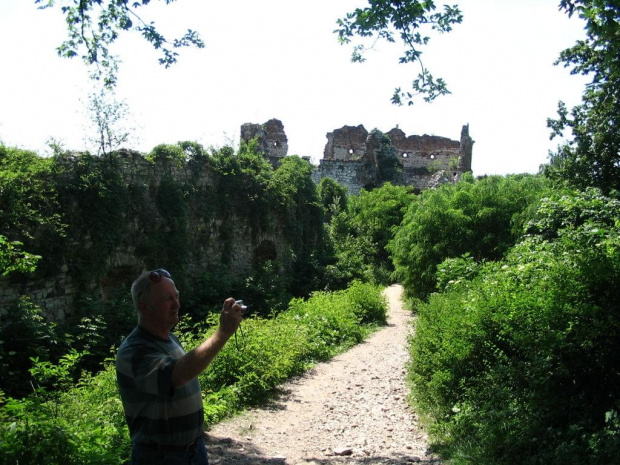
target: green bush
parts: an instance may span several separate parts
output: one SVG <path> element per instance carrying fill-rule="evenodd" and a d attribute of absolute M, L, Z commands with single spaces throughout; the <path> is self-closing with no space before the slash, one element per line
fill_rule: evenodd
<path fill-rule="evenodd" d="M 189 160 L 198 161 L 196 160 L 206 161 L 208 160 L 209 154 L 205 148 L 200 144 L 194 141 L 180 141 L 177 145 L 182 149 Z"/>
<path fill-rule="evenodd" d="M 288 156 L 283 159 L 278 167 L 274 172 L 270 184 L 270 191 L 274 193 L 276 213 L 284 227 L 284 233 L 294 249 L 291 259 L 291 272 L 290 291 L 293 296 L 306 297 L 315 290 L 325 288 L 324 267 L 332 259 L 324 227 L 321 205 L 316 186 L 312 179 L 312 165 L 307 161 L 295 156 Z"/>
<path fill-rule="evenodd" d="M 109 292 L 107 300 L 103 301 L 97 296 L 82 295 L 78 302 L 76 310 L 69 322 L 63 322 L 58 328 L 64 332 L 63 343 L 77 351 L 85 353 L 80 364 L 80 368 L 89 372 L 95 372 L 99 370 L 103 361 L 109 357 L 110 347 L 118 346 L 121 335 L 129 334 L 137 322 L 137 315 L 131 299 L 130 290 L 124 287 L 119 289 Z"/>
<path fill-rule="evenodd" d="M 382 187 L 368 191 L 362 190 L 359 195 L 349 197 L 346 210 L 334 213 L 329 226 L 330 238 L 333 244 L 337 261 L 327 269 L 331 275 L 332 288 L 337 288 L 340 282 L 348 283 L 355 279 L 382 284 L 392 284 L 391 275 L 394 269 L 386 247 L 388 243 L 394 236 L 394 231 L 401 223 L 408 207 L 415 199 L 409 188 L 385 183 Z"/>
<path fill-rule="evenodd" d="M 246 405 L 255 405 L 265 398 L 276 386 L 290 376 L 301 372 L 305 368 L 302 356 L 308 341 L 303 335 L 305 329 L 271 320 L 255 319 L 247 319 L 242 325 L 242 329 L 238 331 L 236 342 L 231 341 L 220 353 L 206 372 L 201 377 L 201 387 L 209 394 L 232 388 L 226 399 L 228 413 Z M 216 417 L 207 419 L 208 424 L 220 418 Z M 213 406 L 206 406 L 207 410 Z"/>
<path fill-rule="evenodd" d="M 67 347 L 62 344 L 55 324 L 47 322 L 41 309 L 32 303 L 30 299 L 23 297 L 13 305 L 8 307 L 7 314 L 0 317 L 0 390 L 11 396 L 24 396 L 33 391 L 30 381 L 29 369 L 32 365 L 30 357 L 38 357 L 42 360 L 48 360 L 57 356 Z"/>
<path fill-rule="evenodd" d="M 462 256 L 457 258 L 448 258 L 438 265 L 436 276 L 437 284 L 437 291 L 444 292 L 465 284 L 473 279 L 481 270 L 483 263 L 475 262 L 468 252 Z"/>
<path fill-rule="evenodd" d="M 51 180 L 53 176 L 53 160 L 39 157 L 36 153 L 16 148 L 6 147 L 0 144 L 0 211 L 0 233 L 6 236 L 11 240 L 21 237 L 32 240 L 37 228 L 44 228 L 61 235 L 64 227 L 61 221 L 61 217 L 58 210 L 57 193 Z"/>
<path fill-rule="evenodd" d="M 188 147 L 187 143 L 180 143 L 175 145 L 161 144 L 153 148 L 146 158 L 153 162 L 167 161 L 178 167 L 184 167 L 188 158 L 188 153 L 193 154 L 195 147 Z"/>
<path fill-rule="evenodd" d="M 345 295 L 348 300 L 353 312 L 362 324 L 374 324 L 379 323 L 386 324 L 387 311 L 386 302 L 383 296 L 377 292 L 377 287 L 357 281 L 353 281 L 347 290 Z"/>
<path fill-rule="evenodd" d="M 56 168 L 53 160 L 39 157 L 33 152 L 4 146 L 0 144 L 0 266 L 0 275 L 6 275 L 9 271 L 27 273 L 33 270 L 36 261 L 39 267 L 50 264 L 42 252 L 47 247 L 61 241 L 66 229 L 62 216 L 62 210 L 59 202 L 57 189 L 54 182 Z M 45 235 L 49 242 L 41 244 L 40 235 Z"/>
<path fill-rule="evenodd" d="M 0 463 L 9 464 L 119 464 L 126 463 L 130 448 L 130 443 L 121 402 L 118 393 L 114 368 L 111 364 L 95 377 L 83 377 L 75 387 L 68 388 L 67 379 L 71 377 L 70 371 L 75 363 L 75 358 L 65 358 L 56 366 L 48 364 L 44 368 L 37 364 L 35 371 L 61 381 L 52 392 L 40 387 L 35 394 L 20 400 L 4 397 L 0 392 Z"/>
<path fill-rule="evenodd" d="M 323 208 L 325 221 L 330 222 L 333 215 L 334 215 L 346 210 L 348 200 L 347 189 L 339 184 L 334 179 L 327 177 L 322 178 L 317 187 L 317 193 Z"/>
<path fill-rule="evenodd" d="M 292 297 L 288 289 L 290 282 L 290 278 L 281 272 L 282 268 L 280 262 L 275 260 L 266 260 L 255 266 L 251 276 L 246 278 L 239 292 L 234 295 L 240 295 L 250 306 L 248 311 L 252 314 L 257 314 L 263 316 L 268 316 L 271 314 L 276 314 L 286 309 L 288 303 Z"/>
<path fill-rule="evenodd" d="M 18 272 L 26 274 L 33 272 L 36 268 L 36 263 L 43 257 L 21 250 L 23 243 L 16 241 L 8 241 L 6 237 L 0 234 L 0 271 L 1 269 L 0 276 L 4 277 L 14 272 Z"/>
<path fill-rule="evenodd" d="M 471 282 L 466 279 L 447 293 L 431 295 L 428 303 L 419 306 L 415 337 L 412 342 L 411 376 L 414 400 L 430 419 L 433 440 L 439 451 L 454 463 L 513 464 L 613 464 L 620 455 L 620 430 L 618 420 L 620 405 L 620 309 L 616 295 L 620 280 L 620 224 L 618 220 L 619 201 L 591 191 L 587 193 L 560 194 L 544 201 L 529 228 L 531 234 L 509 252 L 502 262 L 483 265 Z M 549 241 L 550 224 L 561 225 Z"/>
<path fill-rule="evenodd" d="M 522 235 L 524 222 L 532 208 L 548 188 L 544 177 L 528 175 L 514 175 L 505 177 L 493 176 L 475 180 L 468 175 L 455 185 L 445 184 L 436 189 L 424 191 L 409 207 L 400 227 L 396 231 L 388 246 L 395 269 L 395 275 L 403 285 L 407 294 L 425 300 L 437 287 L 436 274 L 438 265 L 448 258 L 456 258 L 468 253 L 476 262 L 501 259 L 506 252 Z"/>

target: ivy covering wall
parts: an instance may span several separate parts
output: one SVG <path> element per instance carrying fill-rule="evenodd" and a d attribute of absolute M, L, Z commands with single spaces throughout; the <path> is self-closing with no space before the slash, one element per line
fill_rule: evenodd
<path fill-rule="evenodd" d="M 242 146 L 237 154 L 229 147 L 208 152 L 197 143 L 186 142 L 175 145 L 160 145 L 145 156 L 136 152 L 120 151 L 104 157 L 94 157 L 87 154 L 64 154 L 45 160 L 30 152 L 3 147 L 0 155 L 4 168 L 13 172 L 14 184 L 2 189 L 3 235 L 14 241 L 21 241 L 25 250 L 42 257 L 33 277 L 12 273 L 12 281 L 53 279 L 63 269 L 71 276 L 79 293 L 105 293 L 131 281 L 132 275 L 144 268 L 165 267 L 171 271 L 190 302 L 222 300 L 221 292 L 244 291 L 249 279 L 257 272 L 264 273 L 268 262 L 273 271 L 273 279 L 289 278 L 279 287 L 289 296 L 302 296 L 315 289 L 322 264 L 327 259 L 321 211 L 309 163 L 297 157 L 289 157 L 275 170 L 256 150 L 252 143 Z M 212 282 L 217 274 L 219 283 Z"/>
<path fill-rule="evenodd" d="M 194 141 L 159 146 L 147 154 L 122 150 L 103 157 L 68 153 L 45 159 L 32 152 L 0 146 L 0 237 L 14 249 L 39 257 L 35 272 L 2 270 L 0 280 L 0 340 L 35 345 L 22 358 L 5 344 L 0 351 L 0 370 L 29 365 L 28 358 L 36 354 L 50 360 L 70 346 L 98 355 L 92 359 L 93 368 L 122 334 L 130 330 L 137 320 L 131 309 L 129 287 L 142 269 L 168 268 L 182 296 L 182 313 L 202 321 L 230 295 L 246 300 L 255 314 L 266 315 L 283 310 L 292 297 L 303 297 L 326 287 L 325 266 L 333 260 L 324 230 L 322 210 L 311 175 L 311 164 L 297 157 L 288 157 L 276 169 L 258 153 L 253 142 L 244 145 L 236 152 L 230 147 L 208 151 Z M 10 339 L 1 335 L 11 333 Z"/>

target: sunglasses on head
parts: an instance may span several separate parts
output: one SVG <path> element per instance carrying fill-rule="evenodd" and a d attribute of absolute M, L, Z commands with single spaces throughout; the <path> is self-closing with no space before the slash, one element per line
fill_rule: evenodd
<path fill-rule="evenodd" d="M 172 279 L 171 274 L 166 270 L 162 268 L 155 270 L 149 272 L 149 279 L 154 282 L 160 282 L 162 278 L 167 278 Z"/>
<path fill-rule="evenodd" d="M 148 275 L 150 281 L 155 282 L 160 282 L 163 278 L 167 278 L 172 279 L 171 275 L 166 269 L 161 268 L 156 270 L 150 271 Z M 143 288 L 138 295 L 138 299 L 140 299 L 145 290 L 149 287 L 147 283 Z"/>

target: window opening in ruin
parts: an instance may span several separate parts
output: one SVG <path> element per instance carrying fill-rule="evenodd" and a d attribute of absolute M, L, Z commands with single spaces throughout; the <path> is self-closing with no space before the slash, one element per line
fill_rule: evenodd
<path fill-rule="evenodd" d="M 353 149 L 349 149 L 349 154 L 353 154 L 354 153 Z"/>
<path fill-rule="evenodd" d="M 407 154 L 406 152 L 402 154 L 403 159 L 404 158 L 408 158 L 408 152 Z"/>
<path fill-rule="evenodd" d="M 432 153 L 430 156 L 431 159 L 434 159 L 435 157 L 434 153 L 433 155 Z"/>
<path fill-rule="evenodd" d="M 273 142 L 274 147 L 278 147 L 279 146 L 279 142 L 278 141 L 274 141 L 274 144 Z"/>

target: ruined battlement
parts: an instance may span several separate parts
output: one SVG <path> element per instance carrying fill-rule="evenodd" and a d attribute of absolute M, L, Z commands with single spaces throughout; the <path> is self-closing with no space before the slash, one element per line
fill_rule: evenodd
<path fill-rule="evenodd" d="M 276 168 L 281 159 L 287 155 L 288 149 L 288 139 L 285 133 L 282 122 L 276 119 L 272 119 L 263 124 L 244 123 L 241 127 L 241 132 L 240 136 L 242 141 L 247 142 L 255 138 L 259 141 L 259 149 L 272 164 Z"/>
<path fill-rule="evenodd" d="M 350 194 L 357 195 L 362 188 L 378 187 L 384 180 L 380 175 L 380 165 L 388 152 L 392 164 L 400 167 L 398 177 L 390 180 L 393 184 L 409 185 L 419 190 L 435 187 L 444 182 L 453 182 L 459 179 L 462 174 L 471 170 L 473 140 L 469 135 L 469 125 L 463 125 L 460 140 L 454 140 L 444 137 L 425 135 L 407 135 L 397 127 L 386 133 L 376 130 L 368 132 L 363 125 L 353 126 L 346 125 L 341 128 L 328 133 L 323 156 L 313 174 L 313 179 L 318 183 L 324 177 L 330 177 L 346 187 Z M 241 140 L 246 142 L 256 137 L 259 143 L 259 148 L 275 167 L 286 154 L 288 143 L 282 123 L 278 120 L 273 119 L 262 125 L 248 123 L 241 126 Z M 389 147 L 379 141 L 383 135 L 389 137 Z"/>

